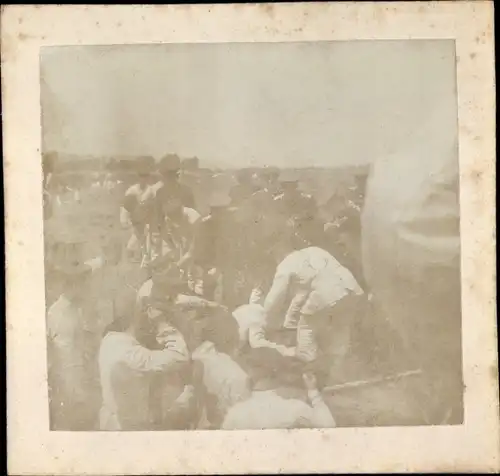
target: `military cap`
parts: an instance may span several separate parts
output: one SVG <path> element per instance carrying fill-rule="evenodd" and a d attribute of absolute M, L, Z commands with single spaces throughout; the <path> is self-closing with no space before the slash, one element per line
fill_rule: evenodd
<path fill-rule="evenodd" d="M 177 171 L 181 169 L 181 161 L 179 157 L 177 155 L 173 154 L 167 154 L 161 158 L 159 162 L 158 169 L 161 171 Z"/>

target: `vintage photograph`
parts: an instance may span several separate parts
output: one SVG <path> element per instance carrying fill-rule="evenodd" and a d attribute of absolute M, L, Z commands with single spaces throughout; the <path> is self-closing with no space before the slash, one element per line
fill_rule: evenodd
<path fill-rule="evenodd" d="M 449 40 L 382 40 L 244 43 L 122 44 L 102 46 L 45 46 L 40 49 L 40 85 L 43 179 L 48 412 L 51 431 L 126 431 L 229 430 L 456 425 L 464 423 L 461 337 L 462 333 L 458 123 L 455 41 Z"/>

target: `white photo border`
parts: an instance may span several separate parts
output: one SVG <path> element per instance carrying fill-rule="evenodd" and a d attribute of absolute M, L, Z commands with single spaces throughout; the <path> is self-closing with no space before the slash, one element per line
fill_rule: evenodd
<path fill-rule="evenodd" d="M 362 472 L 485 472 L 500 470 L 497 353 L 495 304 L 495 132 L 493 2 L 472 1 L 462 2 L 324 3 L 149 6 L 11 5 L 2 7 L 2 84 L 4 168 L 5 174 L 7 335 L 8 467 L 9 474 L 96 474 L 204 474 Z M 52 45 L 94 45 L 172 42 L 273 42 L 378 39 L 441 39 L 456 41 L 458 89 L 463 311 L 463 351 L 465 394 L 465 424 L 461 426 L 425 427 L 353 428 L 325 430 L 103 433 L 49 432 L 46 376 L 42 196 L 39 61 L 40 47 Z"/>

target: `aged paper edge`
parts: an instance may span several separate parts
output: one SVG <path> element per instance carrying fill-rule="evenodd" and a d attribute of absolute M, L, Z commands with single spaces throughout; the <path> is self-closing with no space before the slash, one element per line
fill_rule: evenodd
<path fill-rule="evenodd" d="M 2 99 L 3 107 L 7 264 L 8 469 L 10 474 L 201 474 L 352 472 L 493 472 L 500 469 L 495 299 L 495 138 L 493 2 L 465 2 L 349 3 L 165 6 L 4 6 L 2 10 Z M 433 427 L 237 432 L 111 433 L 49 433 L 48 428 L 45 350 L 41 176 L 40 149 L 39 51 L 41 46 L 173 42 L 258 42 L 335 40 L 412 39 L 452 39 L 456 40 L 459 108 L 463 309 L 463 336 L 466 422 L 461 427 Z"/>

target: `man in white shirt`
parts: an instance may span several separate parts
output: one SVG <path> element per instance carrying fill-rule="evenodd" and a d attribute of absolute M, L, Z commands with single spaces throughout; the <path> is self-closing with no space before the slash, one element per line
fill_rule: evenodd
<path fill-rule="evenodd" d="M 192 369 L 193 375 L 184 382 L 191 389 L 186 389 L 187 393 L 197 390 L 196 400 L 203 402 L 210 425 L 219 425 L 222 417 L 229 404 L 220 402 L 225 401 L 227 391 L 234 395 L 238 394 L 239 390 L 229 391 L 233 388 L 241 389 L 243 384 L 242 374 L 237 365 L 226 352 L 231 352 L 237 340 L 237 325 L 226 312 L 223 306 L 196 296 L 177 294 L 183 284 L 181 280 L 175 281 L 175 275 L 172 271 L 168 282 L 163 275 L 161 284 L 153 278 L 142 287 L 137 303 L 141 307 L 143 316 L 150 322 L 160 326 L 159 332 L 155 332 L 157 341 L 174 328 L 181 333 L 189 349 L 193 352 L 192 359 L 195 365 Z M 162 323 L 164 315 L 168 315 L 168 323 Z M 168 381 L 167 385 L 170 389 L 176 384 Z M 195 376 L 201 370 L 201 380 Z M 165 395 L 164 388 L 161 393 Z M 237 403 L 231 399 L 231 403 Z M 156 392 L 160 391 L 157 387 Z"/>
<path fill-rule="evenodd" d="M 63 278 L 62 291 L 59 297 L 48 309 L 47 318 L 48 373 L 50 416 L 51 428 L 55 430 L 93 430 L 97 414 L 96 401 L 98 397 L 96 358 L 100 333 L 98 318 L 90 308 L 87 298 L 90 290 L 90 282 L 93 272 L 105 265 L 104 259 L 98 258 L 84 262 L 78 261 L 78 255 L 81 251 L 82 243 L 70 243 L 57 243 L 57 251 L 54 256 L 54 271 Z"/>
<path fill-rule="evenodd" d="M 266 317 L 265 334 L 275 329 L 283 328 L 296 333 L 296 357 L 303 362 L 315 362 L 321 354 L 325 357 L 330 354 L 332 368 L 341 364 L 349 349 L 351 319 L 358 310 L 360 303 L 364 301 L 364 293 L 350 271 L 343 267 L 331 254 L 320 248 L 312 246 L 308 246 L 289 253 L 278 266 L 271 289 L 265 299 L 264 306 Z M 253 348 L 262 341 L 263 331 L 254 338 Z"/>
<path fill-rule="evenodd" d="M 328 407 L 325 403 L 317 387 L 316 379 L 312 373 L 304 373 L 303 380 L 307 391 L 308 403 L 298 398 L 287 398 L 271 385 L 270 389 L 264 382 L 255 386 L 250 398 L 236 404 L 229 410 L 222 424 L 221 429 L 228 430 L 275 429 L 316 428 L 335 428 L 336 423 Z"/>
<path fill-rule="evenodd" d="M 110 431 L 129 430 L 136 431 L 153 429 L 155 421 L 151 406 L 151 386 L 156 376 L 177 375 L 189 363 L 189 355 L 185 341 L 178 332 L 163 332 L 158 334 L 158 341 L 161 345 L 161 349 L 150 349 L 139 343 L 143 325 L 143 316 L 133 314 L 132 295 L 128 302 L 128 310 L 108 330 L 102 341 L 99 356 L 99 364 L 103 402 L 100 415 L 100 429 Z"/>
<path fill-rule="evenodd" d="M 192 354 L 193 361 L 201 365 L 202 370 L 201 387 L 201 398 L 204 403 L 204 419 L 203 426 L 210 428 L 219 428 L 227 413 L 234 405 L 247 399 L 251 396 L 251 379 L 238 363 L 228 354 L 220 351 L 214 343 L 209 340 L 204 340 Z"/>
<path fill-rule="evenodd" d="M 137 250 L 140 252 L 140 259 L 149 259 L 149 229 L 154 213 L 154 195 L 150 182 L 149 184 L 152 170 L 153 158 L 149 157 L 139 157 L 137 165 L 137 171 L 138 181 L 127 189 L 121 205 L 120 214 L 120 219 L 123 227 L 132 226 L 132 234 L 127 245 L 127 251 L 132 258 Z"/>

